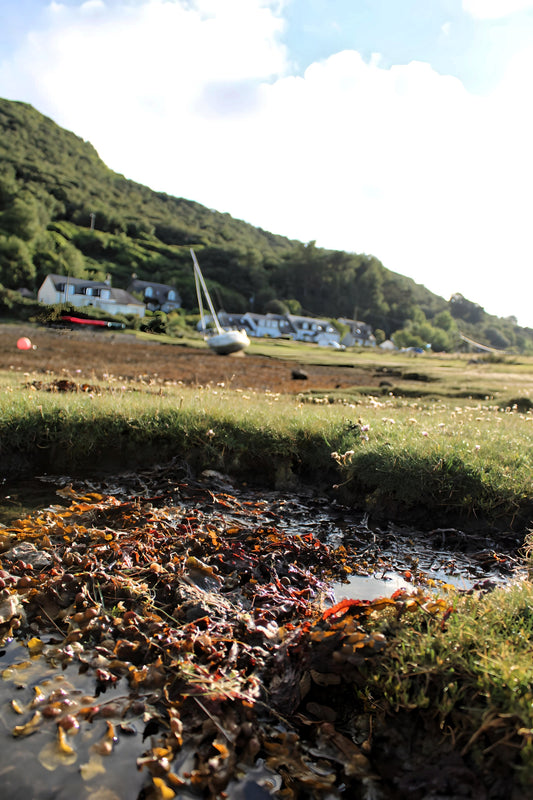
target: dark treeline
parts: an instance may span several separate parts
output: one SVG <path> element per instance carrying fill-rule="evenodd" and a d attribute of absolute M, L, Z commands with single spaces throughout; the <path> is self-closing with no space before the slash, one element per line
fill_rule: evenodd
<path fill-rule="evenodd" d="M 483 308 L 458 294 L 446 301 L 412 280 L 388 270 L 372 255 L 332 251 L 278 236 L 191 201 L 152 191 L 108 169 L 92 146 L 25 104 L 0 99 L 0 283 L 0 305 L 8 290 L 26 289 L 35 296 L 46 274 L 55 273 L 101 280 L 109 277 L 116 288 L 127 288 L 134 273 L 139 278 L 173 285 L 179 290 L 185 310 L 195 311 L 196 300 L 189 248 L 194 246 L 218 307 L 233 312 L 281 310 L 333 318 L 346 317 L 368 322 L 381 338 L 391 337 L 402 346 L 432 344 L 434 350 L 455 349 L 459 344 L 458 330 L 490 346 L 533 352 L 533 330 L 520 328 L 513 317 L 503 319 L 486 314 Z"/>

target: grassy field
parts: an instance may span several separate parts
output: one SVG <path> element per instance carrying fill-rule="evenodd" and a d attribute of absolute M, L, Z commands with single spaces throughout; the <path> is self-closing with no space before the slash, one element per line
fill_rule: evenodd
<path fill-rule="evenodd" d="M 428 515 L 434 524 L 460 517 L 466 523 L 526 530 L 531 520 L 533 449 L 533 363 L 523 359 L 494 360 L 481 357 L 424 356 L 416 359 L 401 354 L 385 355 L 363 351 L 336 353 L 295 343 L 265 341 L 252 346 L 271 357 L 278 352 L 298 363 L 356 363 L 373 375 L 383 375 L 382 386 L 313 391 L 287 396 L 271 391 L 233 390 L 226 385 L 187 386 L 177 382 L 110 378 L 85 382 L 75 375 L 63 377 L 74 391 L 61 391 L 57 381 L 40 376 L 0 370 L 0 451 L 4 473 L 48 471 L 83 473 L 142 465 L 180 456 L 196 469 L 217 469 L 265 486 L 287 487 L 310 482 L 361 509 L 377 514 L 408 516 L 418 520 Z"/>

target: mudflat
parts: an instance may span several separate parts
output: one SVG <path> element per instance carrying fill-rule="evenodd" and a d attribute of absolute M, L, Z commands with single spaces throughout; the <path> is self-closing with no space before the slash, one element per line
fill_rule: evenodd
<path fill-rule="evenodd" d="M 353 365 L 312 365 L 247 353 L 220 356 L 205 348 L 141 341 L 132 334 L 113 333 L 107 330 L 59 330 L 33 326 L 0 324 L 0 368 L 23 372 L 35 372 L 79 380 L 104 379 L 110 376 L 125 380 L 153 380 L 157 383 L 182 382 L 186 385 L 224 384 L 228 388 L 296 394 L 303 391 L 340 389 L 358 385 L 378 385 L 379 379 L 368 370 L 357 366 L 355 355 Z M 29 350 L 19 350 L 16 343 L 20 337 L 28 337 L 34 346 Z M 304 372 L 306 377 L 294 378 L 294 372 Z"/>

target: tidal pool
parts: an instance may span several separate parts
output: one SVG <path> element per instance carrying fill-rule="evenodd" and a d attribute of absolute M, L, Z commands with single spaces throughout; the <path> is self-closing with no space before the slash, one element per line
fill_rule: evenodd
<path fill-rule="evenodd" d="M 273 526 L 291 536 L 310 533 L 333 548 L 343 545 L 358 558 L 357 571 L 342 582 L 331 584 L 331 596 L 334 601 L 344 598 L 372 599 L 401 589 L 410 590 L 419 583 L 449 584 L 458 589 L 468 590 L 485 581 L 501 583 L 520 575 L 521 561 L 510 551 L 499 551 L 489 535 L 468 534 L 456 529 L 437 529 L 423 532 L 389 523 L 386 527 L 371 526 L 367 516 L 322 497 L 250 489 L 233 485 L 230 479 L 209 470 L 200 481 L 181 482 L 173 488 L 171 479 L 165 478 L 164 487 L 181 506 L 199 508 L 204 516 L 211 518 L 218 524 L 229 525 L 236 521 L 242 524 L 242 516 L 236 517 L 232 510 L 214 501 L 214 492 L 224 491 L 255 510 L 249 521 L 254 526 Z M 151 483 L 150 477 L 127 474 L 98 481 L 74 481 L 65 477 L 45 476 L 17 482 L 4 482 L 0 487 L 0 526 L 50 505 L 67 504 L 56 489 L 67 484 L 99 490 L 117 495 L 147 497 L 162 491 L 158 481 Z"/>
<path fill-rule="evenodd" d="M 132 580 L 136 572 L 135 552 L 141 547 L 136 528 L 162 524 L 153 543 L 143 539 L 142 546 L 155 546 L 158 554 L 165 535 L 174 551 L 180 531 L 187 533 L 192 547 L 201 539 L 226 539 L 234 549 L 231 556 L 248 565 L 246 547 L 255 552 L 264 570 L 264 585 L 254 578 L 250 583 L 260 590 L 253 596 L 241 592 L 240 565 L 222 595 L 218 590 L 222 582 L 211 567 L 194 558 L 188 572 L 189 616 L 179 620 L 179 603 L 166 622 L 177 638 L 189 624 L 194 631 L 200 656 L 210 653 L 217 635 L 227 644 L 226 628 L 231 610 L 241 626 L 241 637 L 249 636 L 245 654 L 261 641 L 257 654 L 265 653 L 279 630 L 279 604 L 302 608 L 302 615 L 292 626 L 297 627 L 312 599 L 303 581 L 313 584 L 315 611 L 320 599 L 325 608 L 344 598 L 367 600 L 421 587 L 437 590 L 448 583 L 469 591 L 477 585 L 503 582 L 515 576 L 520 564 L 508 554 L 496 553 L 484 537 L 472 538 L 452 529 L 421 532 L 391 525 L 381 528 L 371 525 L 367 517 L 312 493 L 302 496 L 239 488 L 211 473 L 196 481 L 158 474 L 121 476 L 93 482 L 53 478 L 2 487 L 6 523 L 47 507 L 55 509 L 57 524 L 71 497 L 70 483 L 79 494 L 99 492 L 121 501 L 90 512 L 90 527 L 83 520 L 83 548 L 78 555 L 76 534 L 64 533 L 79 564 L 100 548 L 104 553 L 112 541 L 119 557 L 120 542 L 128 539 Z M 38 625 L 24 632 L 24 641 L 8 640 L 0 653 L 0 780 L 5 798 L 46 800 L 85 797 L 96 800 L 143 797 L 148 775 L 136 767 L 152 745 L 158 758 L 164 758 L 149 722 L 159 716 L 153 709 L 162 701 L 158 668 L 154 668 L 154 687 L 133 694 L 125 675 L 135 676 L 142 687 L 142 665 L 115 664 L 114 648 L 118 640 L 105 638 L 97 626 L 76 651 L 75 625 L 64 626 L 59 607 L 42 611 L 56 627 L 43 636 Z M 99 588 L 114 575 L 112 563 L 106 576 L 103 562 L 96 582 L 85 565 L 93 611 L 103 615 L 110 632 L 126 614 L 137 620 L 136 612 L 104 600 Z M 257 759 L 248 773 L 255 781 L 243 796 L 267 797 L 275 779 Z M 337 553 L 345 566 L 344 580 L 335 582 L 315 571 L 317 563 L 331 564 Z M 195 751 L 184 745 L 172 768 L 185 778 L 195 766 Z M 57 708 L 80 721 L 76 732 L 71 728 L 61 740 L 53 715 Z M 8 551 L 0 556 L 7 598 L 17 569 Z M 60 581 L 67 569 L 58 557 L 55 587 L 65 593 L 76 576 Z M 165 565 L 155 561 L 142 568 L 142 576 L 165 574 Z M 175 561 L 179 566 L 165 580 L 176 579 L 168 594 L 172 597 L 184 562 Z M 31 585 L 31 571 L 21 579 L 21 598 Z M 124 669 L 128 671 L 113 681 L 108 669 Z M 195 680 L 210 680 L 198 661 L 199 673 Z M 264 608 L 255 620 L 253 616 L 256 601 Z M 215 739 L 220 752 L 224 753 L 227 741 Z M 323 563 L 312 556 L 318 543 Z M 283 577 L 279 566 L 285 558 L 288 566 Z M 85 615 L 72 609 L 68 619 Z M 183 788 L 179 797 L 196 797 Z M 207 723 L 200 700 L 198 715 Z M 127 635 L 128 627 L 121 624 L 119 635 Z M 266 540 L 273 542 L 270 551 L 261 545 Z M 133 648 L 135 643 L 123 641 L 122 648 Z M 331 798 L 343 794 L 332 786 Z M 44 715 L 32 727 L 35 713 Z M 128 538 L 130 519 L 135 533 Z M 126 512 L 115 516 L 122 503 Z M 300 554 L 311 560 L 300 564 Z M 159 578 L 150 587 L 155 593 Z M 235 646 L 238 638 L 230 631 Z"/>
<path fill-rule="evenodd" d="M 144 726 L 141 713 L 124 718 L 119 688 L 108 698 L 94 697 L 94 675 L 80 671 L 79 665 L 72 662 L 61 667 L 42 653 L 31 655 L 23 642 L 11 641 L 0 652 L 0 717 L 2 723 L 0 757 L 0 780 L 2 797 L 11 800 L 67 800 L 84 797 L 106 800 L 137 797 L 146 778 L 131 767 L 142 751 L 142 734 Z M 106 701 L 110 712 L 104 717 L 83 720 L 78 729 L 66 733 L 62 748 L 58 744 L 57 729 L 51 718 L 48 724 L 38 724 L 33 732 L 27 727 L 36 714 L 45 714 L 57 704 L 47 700 L 58 697 L 73 715 L 82 705 L 95 708 Z M 17 734 L 17 730 L 26 727 L 26 731 Z"/>

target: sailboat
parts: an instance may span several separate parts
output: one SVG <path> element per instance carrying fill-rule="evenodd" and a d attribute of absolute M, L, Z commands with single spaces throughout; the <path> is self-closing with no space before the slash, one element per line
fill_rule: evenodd
<path fill-rule="evenodd" d="M 205 340 L 210 348 L 218 354 L 225 355 L 242 351 L 250 345 L 250 341 L 245 331 L 241 330 L 223 329 L 220 323 L 207 288 L 197 259 L 194 250 L 190 248 L 191 255 L 193 261 L 196 290 L 201 319 L 201 326 Z M 212 331 L 207 329 L 202 296 L 202 292 L 206 301 L 215 326 Z"/>

